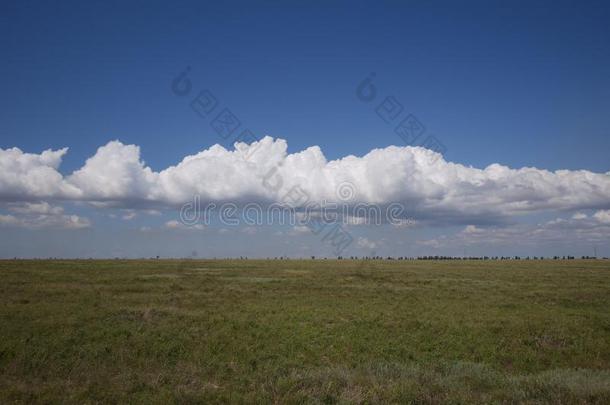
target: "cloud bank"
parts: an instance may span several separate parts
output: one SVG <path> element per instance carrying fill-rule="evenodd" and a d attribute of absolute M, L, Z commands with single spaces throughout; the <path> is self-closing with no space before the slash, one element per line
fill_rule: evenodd
<path fill-rule="evenodd" d="M 443 235 L 436 238 L 418 241 L 419 245 L 437 248 L 442 248 L 460 246 L 481 246 L 486 245 L 499 246 L 521 246 L 546 244 L 552 246 L 563 244 L 571 246 L 580 242 L 589 245 L 604 245 L 610 238 L 610 210 L 600 210 L 590 216 L 580 213 L 576 213 L 570 218 L 558 218 L 538 224 L 518 224 L 506 227 L 479 227 L 472 225 L 466 226 L 462 231 L 452 235 Z"/>
<path fill-rule="evenodd" d="M 53 206 L 44 201 L 40 203 L 14 203 L 8 204 L 8 210 L 12 213 L 7 215 L 0 214 L 0 226 L 9 227 L 16 227 L 32 229 L 52 228 L 67 229 L 79 229 L 91 227 L 91 222 L 86 218 L 75 215 L 64 214 L 64 209 L 59 206 Z"/>
<path fill-rule="evenodd" d="M 500 221 L 511 216 L 551 210 L 574 211 L 590 209 L 601 210 L 610 209 L 610 173 L 596 173 L 584 170 L 565 170 L 551 171 L 530 167 L 515 169 L 496 163 L 482 169 L 446 161 L 441 155 L 421 147 L 390 147 L 372 150 L 362 157 L 350 156 L 328 161 L 319 147 L 314 146 L 297 153 L 288 154 L 286 141 L 266 137 L 250 145 L 238 143 L 233 151 L 215 145 L 157 173 L 143 163 L 139 146 L 113 141 L 103 146 L 76 171 L 64 177 L 59 170 L 62 158 L 68 149 L 48 150 L 38 154 L 26 153 L 17 148 L 0 149 L 0 200 L 16 202 L 31 202 L 44 200 L 75 201 L 133 209 L 149 209 L 155 207 L 176 208 L 198 196 L 202 202 L 250 202 L 271 203 L 284 201 L 287 192 L 296 186 L 303 190 L 315 201 L 379 204 L 401 203 L 415 208 L 415 214 L 424 219 L 442 219 L 448 222 Z M 347 199 L 337 191 L 344 183 L 352 186 Z"/>

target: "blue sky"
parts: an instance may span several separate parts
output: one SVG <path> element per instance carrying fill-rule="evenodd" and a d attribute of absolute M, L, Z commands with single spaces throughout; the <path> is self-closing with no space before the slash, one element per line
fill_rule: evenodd
<path fill-rule="evenodd" d="M 82 167 L 98 148 L 113 140 L 140 146 L 141 159 L 156 173 L 222 141 L 209 124 L 191 111 L 188 100 L 172 94 L 171 81 L 188 65 L 194 91 L 207 89 L 261 139 L 265 135 L 286 140 L 290 154 L 317 144 L 328 161 L 352 155 L 363 156 L 374 149 L 406 144 L 375 114 L 375 107 L 385 96 L 393 96 L 444 145 L 443 160 L 483 169 L 494 162 L 511 168 L 532 167 L 550 170 L 608 172 L 610 89 L 610 7 L 607 2 L 510 2 L 295 2 L 291 4 L 276 2 L 73 2 L 4 2 L 0 14 L 0 79 L 4 90 L 0 98 L 0 148 L 39 154 L 44 150 L 70 147 L 58 170 L 65 177 Z M 7 191 L 0 209 L 10 226 L 2 228 L 1 256 L 149 256 L 154 255 L 183 256 L 196 251 L 199 256 L 282 255 L 275 243 L 262 243 L 260 233 L 272 235 L 283 231 L 274 226 L 239 234 L 240 240 L 224 250 L 223 235 L 204 230 L 196 235 L 157 228 L 176 217 L 176 209 L 159 209 L 161 215 L 141 214 L 141 207 L 129 206 L 123 197 L 119 208 L 102 209 L 90 198 L 17 196 Z M 451 238 L 465 228 L 463 221 L 441 223 L 398 231 L 381 227 L 354 230 L 355 241 L 364 240 L 355 255 L 370 250 L 399 255 L 405 242 L 411 254 L 464 252 L 464 243 Z M 21 226 L 17 204 L 44 202 L 63 208 L 64 214 L 87 218 L 89 225 L 70 232 L 52 227 Z M 524 216 L 501 221 L 504 232 L 516 223 L 532 226 L 581 213 L 589 218 L 610 208 L 603 191 L 597 200 L 529 211 Z M 313 235 L 300 235 L 285 250 L 287 255 L 331 254 Z M 356 86 L 373 71 L 379 97 L 368 105 L 355 97 Z M 569 240 L 514 248 L 515 252 L 549 254 L 579 243 Z M 609 254 L 608 244 L 581 240 L 574 254 L 589 254 L 593 243 Z M 495 247 L 484 247 L 468 244 L 473 253 L 494 253 Z M 69 246 L 56 244 L 55 235 L 77 241 Z M 136 208 L 136 217 L 119 221 L 108 215 L 122 216 Z M 607 190 L 605 178 L 590 189 Z M 603 239 L 605 229 L 596 229 L 596 240 Z M 542 198 L 539 190 L 528 202 Z"/>

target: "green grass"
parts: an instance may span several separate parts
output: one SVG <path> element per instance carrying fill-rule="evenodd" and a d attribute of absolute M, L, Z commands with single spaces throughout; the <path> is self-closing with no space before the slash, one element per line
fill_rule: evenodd
<path fill-rule="evenodd" d="M 610 403 L 610 261 L 370 261 L 175 261 L 0 261 L 0 402 L 89 403 L 149 402 L 316 403 L 393 402 L 440 403 L 451 402 Z"/>

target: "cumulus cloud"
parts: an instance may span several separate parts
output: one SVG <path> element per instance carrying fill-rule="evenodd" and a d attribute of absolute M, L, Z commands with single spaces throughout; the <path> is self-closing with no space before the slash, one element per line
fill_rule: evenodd
<path fill-rule="evenodd" d="M 80 194 L 78 189 L 65 181 L 62 175 L 58 170 L 63 157 L 67 153 L 68 148 L 57 150 L 47 150 L 39 154 L 24 153 L 18 148 L 0 149 L 0 197 L 5 199 L 24 200 L 29 200 L 48 197 L 78 198 Z"/>
<path fill-rule="evenodd" d="M 0 226 L 11 227 L 19 227 L 31 229 L 51 228 L 62 229 L 79 229 L 91 227 L 91 222 L 86 218 L 75 215 L 65 215 L 62 207 L 52 205 L 43 201 L 44 202 L 32 203 L 27 202 L 22 204 L 12 203 L 8 205 L 8 210 L 15 214 L 4 215 L 0 215 Z"/>
<path fill-rule="evenodd" d="M 185 158 L 177 164 L 157 173 L 148 167 L 141 158 L 139 146 L 113 141 L 102 147 L 79 169 L 65 177 L 57 170 L 67 149 L 30 154 L 17 149 L 0 150 L 0 199 L 23 201 L 45 198 L 85 201 L 100 206 L 109 205 L 134 209 L 150 209 L 156 207 L 177 207 L 192 200 L 196 194 L 203 202 L 285 202 L 295 187 L 304 192 L 310 201 L 322 201 L 353 204 L 362 203 L 385 205 L 397 202 L 412 207 L 418 220 L 426 221 L 470 223 L 499 222 L 513 215 L 552 210 L 610 210 L 610 173 L 596 173 L 584 170 L 559 170 L 554 172 L 530 167 L 514 169 L 496 163 L 482 169 L 446 161 L 440 155 L 420 147 L 390 147 L 373 150 L 361 157 L 351 156 L 328 161 L 318 146 L 314 146 L 300 152 L 288 154 L 286 140 L 266 138 L 250 145 L 236 144 L 235 150 L 229 150 L 217 145 Z M 336 192 L 344 184 L 352 185 L 348 194 Z"/>
<path fill-rule="evenodd" d="M 66 179 L 67 183 L 79 189 L 84 199 L 101 201 L 114 200 L 152 200 L 152 193 L 159 176 L 148 168 L 140 158 L 140 148 L 134 145 L 125 145 L 118 141 L 112 141 L 97 150 L 96 154 L 87 160 L 84 166 Z"/>

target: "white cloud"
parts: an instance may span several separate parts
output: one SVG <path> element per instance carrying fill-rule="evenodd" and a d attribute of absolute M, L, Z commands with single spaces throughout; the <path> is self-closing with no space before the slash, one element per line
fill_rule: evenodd
<path fill-rule="evenodd" d="M 140 160 L 140 147 L 133 145 L 125 145 L 118 141 L 111 141 L 106 145 L 99 148 L 94 156 L 88 159 L 83 167 L 67 178 L 67 182 L 81 190 L 87 199 L 112 200 L 123 200 L 127 199 L 140 200 L 152 199 L 150 195 L 159 175 L 155 173 Z"/>
<path fill-rule="evenodd" d="M 164 226 L 166 229 L 183 230 L 204 230 L 205 226 L 202 224 L 186 225 L 183 223 L 176 220 L 170 220 L 165 223 Z"/>
<path fill-rule="evenodd" d="M 39 222 L 34 226 L 53 227 L 58 227 L 66 229 L 76 229 L 87 228 L 91 226 L 91 222 L 86 218 L 81 217 L 76 215 L 62 215 L 60 216 L 53 216 L 39 217 Z"/>
<path fill-rule="evenodd" d="M 184 227 L 184 224 L 183 224 L 178 221 L 174 220 L 169 220 L 171 221 L 167 221 L 164 226 L 167 228 L 174 229 L 180 228 Z"/>
<path fill-rule="evenodd" d="M 20 223 L 19 219 L 12 215 L 1 215 L 0 213 L 0 226 L 16 226 L 20 225 Z"/>
<path fill-rule="evenodd" d="M 477 226 L 471 225 L 467 225 L 463 231 L 463 233 L 468 234 L 477 234 L 481 232 L 483 230 L 480 228 L 475 227 Z"/>
<path fill-rule="evenodd" d="M 602 223 L 606 224 L 610 224 L 610 210 L 601 210 L 596 212 L 593 216 L 596 220 Z"/>
<path fill-rule="evenodd" d="M 18 148 L 0 149 L 0 196 L 6 199 L 25 200 L 37 199 L 41 197 L 56 197 L 75 198 L 79 197 L 79 189 L 66 182 L 58 171 L 63 157 L 69 149 L 65 148 L 55 151 L 47 150 L 39 154 L 24 153 Z"/>
<path fill-rule="evenodd" d="M 481 245 L 510 246 L 530 246 L 542 244 L 549 244 L 581 242 L 588 244 L 603 244 L 610 240 L 610 211 L 599 211 L 594 215 L 590 217 L 580 215 L 576 218 L 558 218 L 539 224 L 516 224 L 508 226 L 498 226 L 480 227 L 469 225 L 455 235 L 443 235 L 437 238 L 419 241 L 419 245 L 434 247 L 447 247 Z"/>
<path fill-rule="evenodd" d="M 367 238 L 363 237 L 358 237 L 357 242 L 358 247 L 363 248 L 370 249 L 374 249 L 378 246 L 376 242 L 372 241 Z"/>
<path fill-rule="evenodd" d="M 48 202 L 42 201 L 43 202 L 33 203 L 27 202 L 23 204 L 14 204 L 9 206 L 9 210 L 16 213 L 25 214 L 55 215 L 61 215 L 64 211 L 62 207 L 58 206 L 51 206 Z"/>
<path fill-rule="evenodd" d="M 91 222 L 86 218 L 75 215 L 65 215 L 62 207 L 57 206 L 53 206 L 46 202 L 40 202 L 38 203 L 25 203 L 20 205 L 14 204 L 9 205 L 9 210 L 19 215 L 0 215 L 0 226 L 19 227 L 33 229 L 49 228 L 62 229 L 79 229 L 91 227 Z"/>
<path fill-rule="evenodd" d="M 218 145 L 183 159 L 179 164 L 155 173 L 141 160 L 139 147 L 114 141 L 98 149 L 82 168 L 65 178 L 57 171 L 66 149 L 33 154 L 24 153 L 17 149 L 0 150 L 0 198 L 24 201 L 47 198 L 87 201 L 99 207 L 112 206 L 134 209 L 149 209 L 162 206 L 176 207 L 192 200 L 194 195 L 200 196 L 202 202 L 250 202 L 282 202 L 292 187 L 297 186 L 306 192 L 312 200 L 342 202 L 337 195 L 338 186 L 347 182 L 353 186 L 353 198 L 348 202 L 380 204 L 400 203 L 414 207 L 416 219 L 424 222 L 455 223 L 481 223 L 500 222 L 511 215 L 553 210 L 610 209 L 610 173 L 561 170 L 553 172 L 535 168 L 512 169 L 495 163 L 481 170 L 446 161 L 419 147 L 390 147 L 373 150 L 363 157 L 349 156 L 329 162 L 316 145 L 298 153 L 288 154 L 285 140 L 267 137 L 252 145 L 239 144 L 239 150 L 230 151 Z M 247 162 L 242 156 L 250 149 L 256 149 Z"/>
<path fill-rule="evenodd" d="M 356 216 L 348 215 L 348 216 L 341 218 L 344 224 L 355 226 L 362 225 L 368 224 L 367 217 L 361 216 Z"/>
<path fill-rule="evenodd" d="M 312 232 L 310 228 L 308 226 L 304 225 L 296 225 L 291 229 L 292 230 L 288 233 L 292 236 L 305 234 L 310 233 Z"/>
<path fill-rule="evenodd" d="M 411 228 L 415 227 L 419 224 L 418 221 L 410 218 L 405 218 L 407 219 L 401 219 L 395 220 L 392 222 L 392 226 L 396 228 Z"/>

